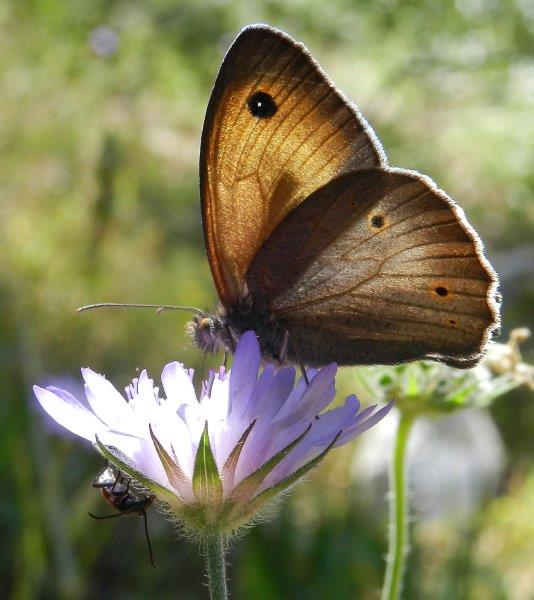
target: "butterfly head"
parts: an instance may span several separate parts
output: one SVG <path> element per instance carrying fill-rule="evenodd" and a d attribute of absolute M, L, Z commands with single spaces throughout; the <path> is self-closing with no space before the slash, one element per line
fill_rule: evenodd
<path fill-rule="evenodd" d="M 226 351 L 233 347 L 233 344 L 226 320 L 220 316 L 203 313 L 204 314 L 194 315 L 193 320 L 187 325 L 187 330 L 193 341 L 202 351 L 210 354 L 221 350 Z"/>

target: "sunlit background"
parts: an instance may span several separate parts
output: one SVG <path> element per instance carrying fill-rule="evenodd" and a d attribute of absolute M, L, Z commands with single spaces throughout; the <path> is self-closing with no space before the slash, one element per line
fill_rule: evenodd
<path fill-rule="evenodd" d="M 204 251 L 200 219 L 197 164 L 204 111 L 222 55 L 244 24 L 267 21 L 303 41 L 337 84 L 362 109 L 383 142 L 391 164 L 426 172 L 459 201 L 485 242 L 487 253 L 502 278 L 504 337 L 514 326 L 533 325 L 534 283 L 534 5 L 527 0 L 385 1 L 197 0 L 5 0 L 0 3 L 0 420 L 0 523 L 0 594 L 12 598 L 204 598 L 203 569 L 197 546 L 181 539 L 166 519 L 152 510 L 149 519 L 158 572 L 150 567 L 140 518 L 93 522 L 86 511 L 105 514 L 108 509 L 90 484 L 103 463 L 90 447 L 59 433 L 35 406 L 30 384 L 61 380 L 61 385 L 80 386 L 79 366 L 91 366 L 122 386 L 144 366 L 157 378 L 163 364 L 176 358 L 200 370 L 202 358 L 183 333 L 187 315 L 138 311 L 75 313 L 75 307 L 94 301 L 181 303 L 210 309 L 217 300 Z M 464 412 L 439 422 L 427 422 L 415 433 L 412 448 L 412 542 L 406 599 L 528 599 L 534 594 L 534 534 L 533 401 L 525 389 L 502 398 L 489 412 Z M 335 453 L 284 503 L 278 515 L 235 542 L 229 559 L 235 599 L 376 598 L 382 581 L 387 540 L 385 479 L 394 417 L 375 434 Z M 343 375 L 344 391 L 356 389 L 350 368 Z M 534 347 L 527 343 L 523 351 L 532 363 Z"/>

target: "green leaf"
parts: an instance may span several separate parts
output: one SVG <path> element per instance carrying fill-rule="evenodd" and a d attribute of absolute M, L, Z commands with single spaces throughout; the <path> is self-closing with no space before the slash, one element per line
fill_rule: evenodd
<path fill-rule="evenodd" d="M 142 474 L 132 467 L 125 455 L 115 448 L 113 450 L 109 447 L 101 443 L 97 435 L 95 436 L 97 449 L 102 455 L 118 468 L 147 489 L 155 494 L 161 499 L 171 504 L 175 505 L 180 499 L 176 494 L 164 487 L 156 483 Z"/>
<path fill-rule="evenodd" d="M 211 448 L 208 431 L 208 423 L 206 422 L 205 427 L 200 440 L 195 459 L 193 478 L 193 491 L 198 501 L 202 504 L 213 506 L 221 504 L 223 495 L 223 486 Z"/>
<path fill-rule="evenodd" d="M 311 428 L 311 425 L 297 438 L 250 475 L 239 483 L 235 488 L 232 495 L 234 500 L 242 500 L 250 498 L 265 478 L 281 461 L 305 436 Z"/>
<path fill-rule="evenodd" d="M 461 406 L 465 404 L 469 398 L 475 391 L 477 387 L 476 383 L 471 383 L 450 392 L 443 400 L 445 404 L 453 406 Z"/>

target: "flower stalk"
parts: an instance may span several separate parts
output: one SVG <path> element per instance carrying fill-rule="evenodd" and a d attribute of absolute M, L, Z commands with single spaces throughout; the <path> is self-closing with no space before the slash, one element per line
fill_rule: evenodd
<path fill-rule="evenodd" d="M 398 600 L 401 593 L 407 558 L 409 550 L 409 535 L 407 514 L 408 510 L 408 504 L 406 474 L 407 470 L 406 463 L 407 447 L 412 426 L 416 416 L 412 414 L 401 411 L 393 453 L 390 475 L 389 493 L 390 505 L 389 546 L 385 579 L 381 599 L 386 600 Z"/>
<path fill-rule="evenodd" d="M 203 540 L 207 566 L 208 586 L 211 600 L 224 600 L 228 599 L 226 572 L 225 553 L 225 542 L 223 534 L 216 530 L 206 530 Z"/>

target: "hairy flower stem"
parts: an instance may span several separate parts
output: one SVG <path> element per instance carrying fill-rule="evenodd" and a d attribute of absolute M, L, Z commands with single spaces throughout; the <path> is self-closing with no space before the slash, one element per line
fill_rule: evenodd
<path fill-rule="evenodd" d="M 411 415 L 402 412 L 397 430 L 390 474 L 390 514 L 389 537 L 389 547 L 384 585 L 381 596 L 382 600 L 398 600 L 401 593 L 406 560 L 409 548 L 408 537 L 406 481 L 406 451 L 412 424 L 415 418 Z"/>
<path fill-rule="evenodd" d="M 217 531 L 206 531 L 203 541 L 206 556 L 207 566 L 208 586 L 211 600 L 225 600 L 228 598 L 226 574 L 225 551 L 225 543 L 223 534 Z"/>

